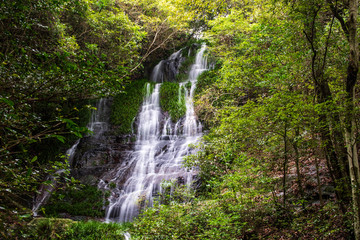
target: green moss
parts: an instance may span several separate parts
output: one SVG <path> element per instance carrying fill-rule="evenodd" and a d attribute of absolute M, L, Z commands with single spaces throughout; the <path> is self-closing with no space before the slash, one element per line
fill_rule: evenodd
<path fill-rule="evenodd" d="M 189 91 L 191 90 L 192 85 L 191 81 L 189 81 L 185 84 L 185 88 Z"/>
<path fill-rule="evenodd" d="M 160 92 L 160 103 L 161 107 L 164 111 L 168 112 L 170 116 L 173 121 L 178 121 L 181 117 L 185 115 L 186 111 L 185 98 L 185 90 L 184 88 L 180 89 L 179 84 L 170 82 L 166 82 L 161 85 Z"/>
<path fill-rule="evenodd" d="M 131 133 L 131 127 L 134 120 L 138 112 L 144 97 L 144 87 L 148 80 L 138 80 L 130 83 L 125 87 L 124 93 L 118 94 L 114 99 L 112 107 L 111 120 L 112 124 L 116 126 L 116 134 L 126 134 Z"/>
<path fill-rule="evenodd" d="M 190 68 L 193 63 L 194 63 L 196 56 L 197 51 L 198 51 L 201 46 L 201 43 L 199 42 L 194 42 L 196 43 L 191 43 L 187 46 L 186 46 L 182 52 L 183 52 L 183 54 L 186 58 L 184 62 L 182 62 L 178 73 L 176 77 L 176 81 L 181 82 L 186 81 L 188 78 L 188 74 L 191 69 Z"/>
<path fill-rule="evenodd" d="M 75 216 L 104 217 L 105 213 L 103 209 L 103 204 L 104 194 L 97 188 L 93 186 L 85 186 L 79 189 L 72 189 L 64 191 L 59 191 L 53 194 L 48 204 L 44 208 L 45 215 L 49 217 L 57 217 L 61 213 L 66 213 Z"/>

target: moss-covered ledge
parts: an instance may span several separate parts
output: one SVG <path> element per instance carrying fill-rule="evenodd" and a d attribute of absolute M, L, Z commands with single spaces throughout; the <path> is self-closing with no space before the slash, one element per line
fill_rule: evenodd
<path fill-rule="evenodd" d="M 185 115 L 186 111 L 185 98 L 185 90 L 182 86 L 180 90 L 180 85 L 177 83 L 169 82 L 165 82 L 161 85 L 160 92 L 160 104 L 163 111 L 168 112 L 173 122 L 174 121 L 175 122 Z"/>
<path fill-rule="evenodd" d="M 114 126 L 116 134 L 130 134 L 132 130 L 132 124 L 138 112 L 144 97 L 145 92 L 144 91 L 144 86 L 148 81 L 144 79 L 140 80 L 136 80 L 126 85 L 124 92 L 115 96 L 113 101 L 111 117 L 110 118 L 111 122 Z"/>

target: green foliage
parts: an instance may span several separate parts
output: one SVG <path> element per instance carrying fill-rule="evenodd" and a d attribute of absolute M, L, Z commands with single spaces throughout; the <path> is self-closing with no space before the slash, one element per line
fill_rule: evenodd
<path fill-rule="evenodd" d="M 185 98 L 185 89 L 180 87 L 178 83 L 166 82 L 165 82 L 161 85 L 160 92 L 160 103 L 162 110 L 168 112 L 173 122 L 174 121 L 175 122 L 185 115 L 186 111 Z"/>
<path fill-rule="evenodd" d="M 87 133 L 82 115 L 87 115 L 85 100 L 110 95 L 121 91 L 123 81 L 140 58 L 139 50 L 146 33 L 119 8 L 115 1 L 104 1 L 100 7 L 96 4 L 101 2 L 79 0 L 71 1 L 43 0 L 39 1 L 16 0 L 8 2 L 0 1 L 0 30 L 1 34 L 0 49 L 0 152 L 0 195 L 9 196 L 0 200 L 9 215 L 12 211 L 23 212 L 30 204 L 35 192 L 45 176 L 62 168 L 67 169 L 64 153 L 66 148 L 78 138 Z"/>
<path fill-rule="evenodd" d="M 144 87 L 147 82 L 146 80 L 136 80 L 126 85 L 124 92 L 119 94 L 114 97 L 112 106 L 111 121 L 116 127 L 116 132 L 119 134 L 126 134 L 131 133 L 132 127 L 133 122 L 138 112 L 145 95 Z"/>
<path fill-rule="evenodd" d="M 74 216 L 103 217 L 105 213 L 103 209 L 104 195 L 102 191 L 93 186 L 85 186 L 78 189 L 70 189 L 63 191 L 58 191 L 51 196 L 49 203 L 45 206 L 43 210 L 46 216 L 53 217 L 57 217 L 61 213 L 65 213 Z"/>
<path fill-rule="evenodd" d="M 146 60 L 152 60 L 183 44 L 199 28 L 218 63 L 214 69 L 201 75 L 197 84 L 195 109 L 199 117 L 210 130 L 199 145 L 200 151 L 186 160 L 187 167 L 198 167 L 202 184 L 196 198 L 183 187 L 165 183 L 160 200 L 164 205 L 148 209 L 135 221 L 131 230 L 135 238 L 166 239 L 238 239 L 321 238 L 336 239 L 349 238 L 351 225 L 348 219 L 349 211 L 344 215 L 330 200 L 318 206 L 305 200 L 321 193 L 314 190 L 297 195 L 302 183 L 307 187 L 314 185 L 331 184 L 330 175 L 335 171 L 347 172 L 347 163 L 333 167 L 331 159 L 335 154 L 340 164 L 345 158 L 343 132 L 348 115 L 359 115 L 358 101 L 353 112 L 348 114 L 344 84 L 349 56 L 349 43 L 347 36 L 348 5 L 339 2 L 325 1 L 254 1 L 224 0 L 209 1 L 177 0 L 166 1 L 132 0 L 123 1 L 103 0 L 99 1 L 16 0 L 0 2 L 0 123 L 0 175 L 1 235 L 7 238 L 16 237 L 16 226 L 23 226 L 22 219 L 28 219 L 26 208 L 42 177 L 66 166 L 62 158 L 45 152 L 57 153 L 55 143 L 70 141 L 86 132 L 77 117 L 79 106 L 67 103 L 79 99 L 95 98 L 116 94 L 111 121 L 117 125 L 119 134 L 130 132 L 132 122 L 144 97 L 143 88 L 145 81 L 134 81 L 123 90 L 123 82 L 133 76 L 139 79 L 141 64 Z M 98 223 L 80 223 L 76 226 L 67 222 L 56 224 L 50 220 L 39 225 L 39 238 L 88 239 L 104 238 L 108 234 L 120 234 L 122 229 Z M 75 214 L 101 216 L 100 202 L 84 201 L 84 192 L 75 194 L 70 191 L 59 194 L 54 206 L 45 211 L 55 214 L 70 209 Z M 177 83 L 164 83 L 161 88 L 161 106 L 175 122 L 186 113 L 184 92 L 188 85 L 181 89 Z M 183 63 L 177 80 L 183 81 L 193 58 L 193 54 Z M 314 162 L 321 163 L 318 183 L 311 167 L 318 169 Z M 68 204 L 73 198 L 84 204 L 74 209 Z M 103 199 L 95 190 L 88 191 L 87 195 Z M 338 202 L 343 212 L 347 210 L 345 199 Z M 57 229 L 67 228 L 63 236 Z M 290 179 L 296 176 L 296 184 Z"/>
<path fill-rule="evenodd" d="M 28 237 L 33 237 L 33 238 L 45 240 L 46 239 L 62 239 L 64 234 L 64 232 L 68 231 L 71 227 L 72 224 L 74 224 L 74 221 L 67 219 L 45 218 L 42 218 L 38 219 L 34 219 L 31 223 L 30 221 L 29 227 L 28 234 L 27 232 Z"/>
<path fill-rule="evenodd" d="M 112 182 L 110 182 L 109 186 L 112 190 L 113 189 L 116 187 L 116 183 Z"/>
<path fill-rule="evenodd" d="M 115 223 L 103 223 L 95 221 L 80 222 L 76 222 L 69 219 L 45 218 L 36 219 L 30 223 L 29 232 L 26 236 L 36 239 L 63 239 L 76 240 L 80 239 L 89 240 L 95 240 L 102 239 L 111 240 L 124 239 L 124 233 L 126 229 L 126 226 Z"/>
<path fill-rule="evenodd" d="M 61 135 L 57 135 L 57 137 L 47 138 L 40 142 L 36 142 L 31 145 L 29 152 L 34 155 L 38 154 L 39 160 L 40 163 L 45 164 L 50 162 L 54 159 L 59 158 L 59 156 L 72 146 L 76 140 L 87 133 L 87 129 L 86 126 L 90 119 L 91 115 L 91 101 L 87 100 L 84 100 L 73 103 L 65 102 L 63 104 L 47 103 L 41 102 L 35 105 L 34 108 L 41 118 L 45 120 L 49 120 L 55 118 L 59 111 L 64 115 L 75 116 L 70 120 L 74 122 L 75 128 L 68 134 Z M 77 128 L 82 131 L 76 131 L 76 127 Z"/>
<path fill-rule="evenodd" d="M 162 191 L 159 194 L 159 199 L 160 204 L 171 205 L 186 203 L 191 201 L 195 199 L 194 191 L 191 187 L 184 184 L 180 184 L 175 180 L 168 180 L 170 181 L 163 180 L 161 184 Z"/>
<path fill-rule="evenodd" d="M 270 222 L 271 218 L 271 208 L 267 205 L 262 205 L 258 202 L 252 202 L 240 203 L 228 197 L 221 198 L 214 200 L 198 201 L 182 204 L 162 205 L 147 209 L 140 217 L 134 221 L 133 225 L 130 229 L 133 239 L 141 239 L 147 237 L 154 239 L 231 239 L 256 238 L 257 234 L 256 230 L 263 224 Z"/>
<path fill-rule="evenodd" d="M 222 96 L 218 94 L 219 89 L 215 85 L 216 82 L 219 76 L 219 69 L 217 64 L 217 68 L 206 71 L 201 74 L 198 78 L 196 87 L 195 91 L 194 102 L 196 114 L 203 123 L 206 129 L 211 127 L 209 126 L 214 126 L 216 121 L 216 116 L 217 108 L 223 106 L 223 104 L 228 97 L 226 94 Z"/>
<path fill-rule="evenodd" d="M 189 36 L 183 28 L 183 21 L 174 20 L 172 13 L 174 9 L 167 4 L 163 5 L 156 1 L 125 1 L 103 0 L 96 1 L 78 0 L 69 1 L 47 0 L 32 1 L 28 0 L 16 0 L 12 1 L 0 1 L 0 126 L 0 176 L 0 204 L 7 214 L 1 215 L 1 222 L 6 222 L 7 216 L 16 218 L 15 212 L 23 212 L 30 204 L 36 190 L 46 176 L 60 168 L 67 168 L 64 153 L 66 148 L 78 138 L 87 133 L 83 120 L 89 111 L 89 103 L 76 104 L 83 100 L 94 99 L 105 96 L 111 96 L 123 92 L 124 82 L 131 78 L 141 78 L 142 63 L 154 56 L 158 57 L 171 49 L 181 47 Z M 133 106 L 130 115 L 124 117 L 126 124 L 121 124 L 119 132 L 129 132 L 131 123 L 139 107 Z M 123 121 L 122 116 L 113 119 Z"/>
<path fill-rule="evenodd" d="M 124 239 L 125 226 L 115 223 L 104 223 L 93 221 L 89 221 L 87 222 L 80 222 L 73 224 L 65 235 L 67 239 L 84 239 L 91 240 L 102 239 L 111 240 L 120 239 Z"/>
<path fill-rule="evenodd" d="M 320 208 L 317 206 L 310 207 L 305 211 L 297 214 L 294 219 L 291 223 L 290 229 L 294 231 L 299 238 L 323 238 L 334 239 L 345 238 L 350 235 L 351 223 L 350 216 L 343 216 L 339 213 L 340 209 L 332 202 L 328 202 L 326 205 Z"/>

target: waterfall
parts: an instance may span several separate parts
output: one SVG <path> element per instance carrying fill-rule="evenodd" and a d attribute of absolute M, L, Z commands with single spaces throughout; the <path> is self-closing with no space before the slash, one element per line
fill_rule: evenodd
<path fill-rule="evenodd" d="M 102 98 L 98 100 L 96 105 L 96 109 L 92 111 L 91 119 L 88 125 L 87 126 L 88 129 L 93 132 L 93 136 L 96 138 L 98 137 L 106 131 L 108 130 L 109 120 L 110 112 L 109 114 L 110 109 L 107 105 L 109 99 L 105 98 Z"/>
<path fill-rule="evenodd" d="M 154 199 L 154 195 L 161 191 L 161 182 L 165 180 L 176 180 L 189 186 L 193 180 L 194 172 L 186 169 L 182 167 L 182 158 L 194 151 L 188 146 L 197 142 L 202 133 L 202 129 L 201 124 L 197 121 L 193 104 L 193 96 L 196 85 L 197 78 L 201 73 L 207 69 L 207 61 L 204 57 L 205 46 L 202 47 L 196 56 L 195 62 L 191 67 L 187 81 L 180 84 L 180 88 L 185 88 L 186 115 L 174 124 L 169 117 L 163 115 L 160 105 L 160 90 L 164 75 L 161 70 L 164 61 L 162 61 L 155 67 L 152 76 L 153 85 L 149 83 L 146 87 L 146 96 L 142 105 L 138 118 L 137 139 L 135 143 L 135 148 L 129 160 L 125 162 L 118 168 L 108 174 L 111 178 L 108 185 L 102 180 L 99 187 L 112 191 L 109 202 L 106 214 L 106 221 L 126 222 L 131 220 L 139 214 L 139 210 L 142 206 L 147 205 L 152 206 Z M 180 51 L 173 54 L 168 60 L 172 61 L 182 55 Z M 186 88 L 188 82 L 192 83 L 190 89 Z M 110 184 L 117 186 L 114 188 L 109 188 Z M 124 178 L 125 173 L 128 176 Z"/>
<path fill-rule="evenodd" d="M 108 99 L 102 98 L 97 101 L 96 108 L 92 112 L 90 121 L 86 128 L 93 132 L 93 137 L 97 138 L 108 129 L 109 108 L 107 107 L 107 103 Z M 56 171 L 53 175 L 48 175 L 44 181 L 50 181 L 51 183 L 45 184 L 41 184 L 38 191 L 39 192 L 35 197 L 33 205 L 32 210 L 34 216 L 38 216 L 38 211 L 49 199 L 52 193 L 55 189 L 57 184 L 57 180 L 56 176 L 62 175 L 61 174 L 66 171 L 62 169 Z M 80 142 L 80 138 L 66 151 L 66 155 L 68 159 L 69 166 L 71 166 L 74 158 L 77 147 Z"/>
<path fill-rule="evenodd" d="M 151 75 L 150 80 L 153 82 L 161 83 L 167 81 L 175 81 L 176 77 L 177 74 L 182 62 L 186 59 L 182 57 L 182 50 L 179 50 L 171 55 L 167 60 L 163 60 L 158 63 L 154 68 Z"/>

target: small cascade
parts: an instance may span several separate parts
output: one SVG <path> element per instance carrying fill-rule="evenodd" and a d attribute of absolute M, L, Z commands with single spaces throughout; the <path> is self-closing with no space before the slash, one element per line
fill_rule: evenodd
<path fill-rule="evenodd" d="M 74 158 L 75 152 L 80 141 L 80 140 L 81 139 L 77 140 L 73 146 L 69 149 L 66 152 L 67 157 L 68 155 L 68 162 L 71 167 Z"/>
<path fill-rule="evenodd" d="M 204 55 L 206 48 L 204 44 L 197 55 L 196 54 L 195 63 L 191 67 L 189 75 L 189 80 L 187 81 L 191 83 L 190 90 L 186 90 L 186 114 L 184 126 L 184 135 L 189 136 L 187 137 L 196 136 L 202 132 L 202 128 L 201 123 L 197 121 L 197 118 L 195 114 L 193 102 L 193 97 L 196 86 L 198 76 L 203 72 L 207 70 L 207 59 Z"/>
<path fill-rule="evenodd" d="M 39 194 L 36 195 L 32 209 L 33 214 L 35 217 L 38 216 L 38 212 L 41 206 L 42 206 L 47 203 L 52 193 L 55 189 L 57 184 L 57 181 L 56 176 L 58 176 L 62 174 L 62 173 L 66 171 L 63 169 L 61 169 L 56 171 L 53 175 L 48 175 L 45 180 L 45 181 L 49 181 L 52 183 L 45 184 L 41 184 L 39 190 L 38 189 Z M 74 157 L 75 151 L 79 143 L 78 139 L 75 144 L 69 149 L 65 152 L 68 157 L 68 161 L 70 165 Z"/>
<path fill-rule="evenodd" d="M 188 145 L 196 143 L 201 135 L 201 124 L 197 121 L 193 104 L 193 96 L 196 85 L 196 80 L 200 73 L 206 70 L 207 66 L 207 62 L 204 56 L 205 46 L 203 46 L 196 56 L 196 60 L 189 73 L 188 81 L 180 84 L 179 101 L 180 101 L 185 91 L 186 111 L 186 115 L 176 123 L 163 113 L 160 106 L 160 88 L 164 73 L 160 70 L 161 66 L 156 66 L 152 75 L 155 79 L 151 79 L 157 84 L 148 84 L 146 88 L 146 95 L 139 114 L 137 123 L 137 139 L 135 143 L 135 148 L 128 161 L 124 162 L 118 167 L 102 177 L 108 181 L 101 181 L 100 188 L 111 190 L 112 194 L 109 200 L 110 203 L 106 213 L 106 221 L 126 222 L 131 220 L 139 214 L 139 209 L 144 206 L 153 204 L 155 195 L 162 191 L 161 184 L 164 180 L 175 180 L 182 184 L 186 184 L 190 187 L 195 173 L 182 167 L 182 161 L 183 157 L 194 152 Z M 181 51 L 173 54 L 168 60 L 172 60 L 181 58 Z M 158 64 L 164 64 L 163 61 Z M 116 187 L 110 188 L 111 185 Z"/>
<path fill-rule="evenodd" d="M 107 105 L 108 100 L 110 99 L 102 98 L 101 99 L 97 101 L 96 108 L 96 109 L 92 111 L 91 119 L 88 125 L 87 126 L 89 130 L 93 132 L 93 137 L 97 137 L 104 133 L 104 132 L 108 130 L 109 123 L 110 109 Z"/>
<path fill-rule="evenodd" d="M 131 235 L 127 232 L 125 232 L 124 235 L 125 240 L 130 240 L 131 239 Z"/>
<path fill-rule="evenodd" d="M 159 142 L 160 128 L 160 122 L 161 110 L 159 100 L 160 88 L 160 84 L 156 84 L 151 94 L 151 85 L 147 83 L 146 93 L 146 97 L 139 115 L 139 124 L 136 145 L 131 162 L 134 166 L 132 174 L 127 180 L 124 185 L 124 190 L 116 192 L 115 197 L 112 198 L 110 206 L 107 212 L 106 218 L 121 222 L 128 221 L 138 214 L 138 210 L 137 199 L 143 198 L 147 199 L 151 199 L 153 184 L 152 179 L 155 175 L 155 156 Z"/>
<path fill-rule="evenodd" d="M 41 206 L 43 206 L 48 201 L 50 197 L 52 192 L 55 190 L 57 183 L 56 178 L 53 176 L 58 176 L 62 174 L 65 170 L 61 169 L 61 170 L 56 171 L 54 175 L 50 175 L 46 177 L 45 181 L 49 181 L 52 183 L 42 184 L 41 183 L 39 190 L 38 189 L 39 194 L 36 195 L 32 209 L 33 216 L 36 217 L 38 216 L 38 212 Z"/>
<path fill-rule="evenodd" d="M 163 60 L 159 62 L 154 68 L 150 78 L 152 80 L 150 81 L 157 82 L 163 82 L 164 80 L 163 72 L 164 60 Z"/>
<path fill-rule="evenodd" d="M 154 68 L 152 73 L 150 79 L 153 82 L 161 83 L 167 81 L 175 81 L 176 77 L 177 74 L 182 62 L 186 59 L 182 57 L 182 51 L 180 50 L 171 55 L 167 60 L 163 60 L 158 63 Z"/>
<path fill-rule="evenodd" d="M 94 133 L 93 137 L 97 138 L 108 129 L 109 116 L 110 116 L 109 112 L 110 110 L 107 106 L 107 99 L 103 98 L 97 102 L 96 106 L 96 110 L 92 111 L 91 119 L 87 127 Z M 55 189 L 57 184 L 57 180 L 56 176 L 62 175 L 61 174 L 66 171 L 63 169 L 61 169 L 56 171 L 53 175 L 50 175 L 46 177 L 45 181 L 50 181 L 50 184 L 42 184 L 38 190 L 39 194 L 36 195 L 32 209 L 33 215 L 37 217 L 40 207 L 46 204 L 52 193 Z M 73 144 L 73 146 L 66 151 L 66 156 L 68 156 L 68 162 L 70 166 L 72 166 L 75 154 L 78 146 L 80 142 L 80 139 Z"/>

